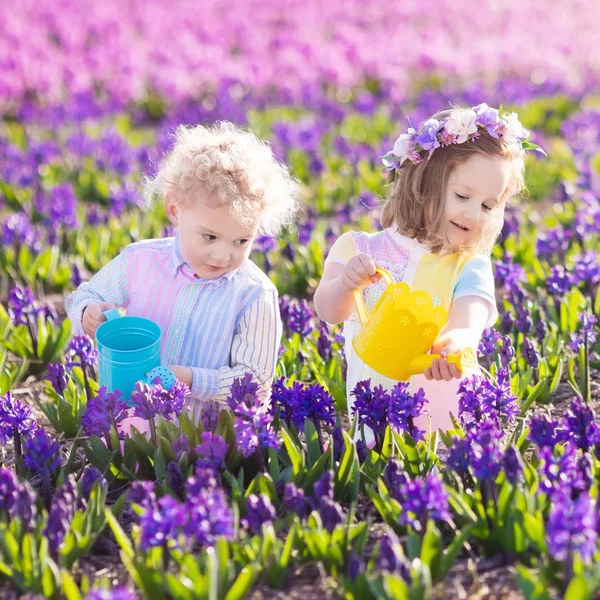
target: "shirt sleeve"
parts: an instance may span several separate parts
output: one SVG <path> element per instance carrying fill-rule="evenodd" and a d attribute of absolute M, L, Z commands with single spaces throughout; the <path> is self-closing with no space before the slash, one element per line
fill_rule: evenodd
<path fill-rule="evenodd" d="M 470 259 L 465 265 L 459 274 L 458 279 L 453 292 L 453 300 L 467 296 L 475 296 L 480 297 L 487 301 L 489 305 L 489 312 L 486 327 L 492 327 L 495 323 L 498 317 L 498 313 L 495 296 L 495 286 L 491 260 L 488 256 L 477 255 Z"/>
<path fill-rule="evenodd" d="M 275 370 L 282 334 L 282 327 L 276 289 L 263 292 L 246 310 L 239 321 L 237 332 L 234 337 L 231 352 L 231 367 L 222 367 L 218 369 L 209 369 L 190 366 L 192 373 L 192 394 L 200 400 L 215 399 L 219 401 L 225 401 L 230 392 L 234 379 L 243 377 L 250 372 L 259 386 L 258 394 L 262 397 L 268 397 Z"/>
<path fill-rule="evenodd" d="M 325 262 L 338 262 L 336 263 L 346 264 L 350 258 L 356 254 L 355 245 L 350 232 L 346 232 L 337 239 L 331 248 L 328 254 Z"/>
<path fill-rule="evenodd" d="M 126 248 L 123 252 L 113 259 L 95 274 L 89 282 L 82 283 L 74 292 L 65 298 L 65 307 L 75 335 L 83 334 L 82 321 L 82 316 L 85 309 L 89 304 L 96 302 L 111 302 L 119 306 L 127 306 L 129 298 L 128 283 L 128 249 Z"/>

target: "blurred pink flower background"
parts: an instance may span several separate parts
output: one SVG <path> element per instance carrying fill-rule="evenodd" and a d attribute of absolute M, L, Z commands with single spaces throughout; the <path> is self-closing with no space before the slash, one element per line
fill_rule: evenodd
<path fill-rule="evenodd" d="M 381 81 L 398 101 L 406 96 L 414 82 L 431 72 L 448 80 L 477 79 L 490 83 L 504 77 L 527 79 L 535 84 L 556 83 L 567 93 L 588 86 L 600 74 L 599 10 L 597 0 L 569 0 L 553 3 L 536 0 L 485 1 L 411 0 L 392 2 L 361 0 L 204 0 L 198 3 L 187 0 L 20 0 L 0 3 L 0 101 L 5 108 L 31 96 L 52 104 L 70 94 L 102 90 L 117 102 L 144 99 L 151 90 L 177 102 L 228 80 L 262 91 L 274 87 L 296 95 L 302 88 L 325 82 L 343 90 L 370 79 Z"/>

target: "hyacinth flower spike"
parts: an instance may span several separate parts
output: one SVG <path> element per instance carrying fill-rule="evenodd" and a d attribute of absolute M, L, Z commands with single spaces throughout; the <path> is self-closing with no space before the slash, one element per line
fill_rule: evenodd
<path fill-rule="evenodd" d="M 369 315 L 360 291 L 354 291 L 354 297 L 362 327 L 352 343 L 356 353 L 370 367 L 389 378 L 399 381 L 404 381 L 416 374 L 423 373 L 436 359 L 440 359 L 442 355 L 428 354 L 440 331 L 447 321 L 447 311 L 442 307 L 435 307 L 431 296 L 423 291 L 412 292 L 407 284 L 403 282 L 395 283 L 392 277 L 385 269 L 376 269 L 388 286 Z M 475 351 L 471 348 L 466 348 L 458 355 L 447 357 L 447 361 L 456 365 L 461 373 L 466 373 L 474 369 L 476 362 Z"/>

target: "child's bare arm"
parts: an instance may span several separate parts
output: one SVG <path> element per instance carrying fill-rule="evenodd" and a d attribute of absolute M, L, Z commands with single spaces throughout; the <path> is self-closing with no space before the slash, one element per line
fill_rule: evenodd
<path fill-rule="evenodd" d="M 361 289 L 367 285 L 379 281 L 380 275 L 375 272 L 377 267 L 372 258 L 366 254 L 359 254 L 354 256 L 345 264 L 330 262 L 325 264 L 323 275 L 314 296 L 315 309 L 319 317 L 328 323 L 335 324 L 345 321 L 355 309 L 355 304 L 353 292 Z"/>
<path fill-rule="evenodd" d="M 465 347 L 470 347 L 476 350 L 489 315 L 489 303 L 484 299 L 478 296 L 465 296 L 455 300 L 451 306 L 448 323 L 442 335 L 438 337 L 432 348 L 432 354 L 440 354 L 444 357 L 460 353 Z M 433 361 L 432 367 L 425 371 L 425 378 L 439 380 L 443 379 L 447 381 L 453 378 L 461 378 L 462 374 L 454 364 L 448 364 L 446 359 Z"/>

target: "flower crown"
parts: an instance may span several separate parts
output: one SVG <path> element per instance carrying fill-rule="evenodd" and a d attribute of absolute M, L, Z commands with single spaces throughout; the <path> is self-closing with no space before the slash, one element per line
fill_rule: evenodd
<path fill-rule="evenodd" d="M 395 170 L 408 160 L 416 165 L 424 160 L 423 152 L 428 151 L 427 159 L 438 148 L 470 141 L 479 137 L 481 129 L 485 129 L 492 137 L 519 145 L 524 150 L 535 150 L 546 154 L 538 145 L 528 141 L 529 133 L 521 124 L 516 113 L 505 113 L 502 106 L 498 109 L 491 108 L 484 103 L 472 108 L 459 108 L 452 110 L 447 119 L 443 120 L 432 118 L 427 120 L 416 130 L 410 126 L 407 133 L 400 134 L 392 149 L 381 158 L 385 167 L 384 172 L 392 175 L 392 181 Z"/>

